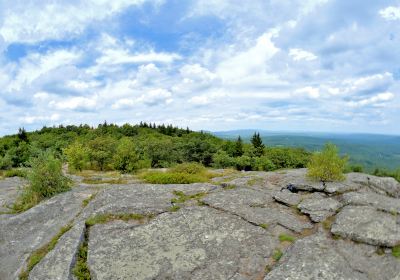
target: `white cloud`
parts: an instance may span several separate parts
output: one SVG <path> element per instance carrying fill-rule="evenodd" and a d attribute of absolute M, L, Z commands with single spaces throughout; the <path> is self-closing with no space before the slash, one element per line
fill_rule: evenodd
<path fill-rule="evenodd" d="M 310 98 L 316 99 L 320 97 L 320 92 L 319 88 L 309 86 L 295 90 L 295 94 L 304 94 Z"/>
<path fill-rule="evenodd" d="M 393 100 L 395 96 L 393 93 L 389 92 L 383 92 L 385 93 L 380 93 L 374 96 L 356 101 L 349 101 L 347 105 L 351 107 L 355 107 L 372 106 L 381 106 L 379 107 L 385 106 L 385 104 L 389 101 Z"/>
<path fill-rule="evenodd" d="M 50 73 L 56 69 L 63 66 L 73 65 L 78 62 L 82 53 L 71 50 L 56 50 L 44 54 L 34 53 L 30 54 L 19 62 L 16 75 L 8 85 L 9 86 L 5 89 L 10 92 L 13 91 L 17 91 L 21 90 L 25 86 L 29 86 L 37 79 L 41 76 L 47 73 Z"/>
<path fill-rule="evenodd" d="M 277 30 L 273 30 L 264 34 L 257 38 L 254 45 L 245 50 L 234 53 L 232 57 L 230 53 L 227 53 L 228 57 L 219 63 L 216 69 L 216 73 L 221 77 L 223 81 L 234 81 L 234 82 L 255 74 L 264 73 L 267 65 L 266 64 L 279 50 L 272 41 L 272 37 L 277 36 Z"/>
<path fill-rule="evenodd" d="M 181 59 L 181 56 L 173 53 L 157 52 L 152 51 L 141 53 L 131 53 L 127 50 L 117 49 L 109 49 L 104 51 L 103 55 L 95 61 L 99 64 L 104 64 L 109 65 L 120 64 L 135 63 L 137 64 L 149 62 L 170 63 L 176 60 Z"/>
<path fill-rule="evenodd" d="M 48 122 L 48 121 L 52 122 L 60 120 L 60 115 L 56 113 L 55 113 L 48 116 L 41 115 L 33 116 L 27 116 L 20 118 L 21 121 L 26 124 L 32 124 L 38 122 Z"/>
<path fill-rule="evenodd" d="M 59 40 L 71 36 L 76 36 L 84 31 L 87 26 L 93 22 L 103 20 L 120 12 L 130 6 L 138 6 L 149 1 L 143 0 L 115 0 L 111 1 L 99 0 L 56 1 L 48 0 L 35 1 L 31 0 L 13 0 L 11 5 L 2 5 L 3 10 L 0 12 L 4 22 L 0 28 L 0 35 L 2 35 L 6 43 L 22 42 L 29 43 L 52 39 Z M 156 4 L 160 4 L 163 1 L 151 1 Z"/>
<path fill-rule="evenodd" d="M 91 98 L 87 97 L 80 96 L 78 97 L 73 97 L 58 101 L 50 101 L 49 106 L 57 109 L 64 110 L 92 110 L 96 108 L 97 104 L 97 96 L 89 97 Z"/>
<path fill-rule="evenodd" d="M 172 97 L 172 93 L 170 91 L 163 89 L 159 88 L 150 90 L 146 93 L 141 95 L 138 97 L 122 98 L 118 100 L 112 105 L 112 109 L 124 109 L 131 108 L 135 106 L 140 104 L 144 104 L 148 106 L 153 106 L 160 105 L 169 104 L 173 101 Z"/>
<path fill-rule="evenodd" d="M 400 20 L 400 6 L 398 7 L 390 6 L 386 8 L 379 11 L 379 13 L 384 19 L 389 20 Z"/>
<path fill-rule="evenodd" d="M 311 61 L 317 59 L 318 57 L 312 53 L 301 49 L 296 48 L 292 48 L 289 52 L 289 56 L 291 56 L 294 61 L 302 61 L 300 60 Z"/>

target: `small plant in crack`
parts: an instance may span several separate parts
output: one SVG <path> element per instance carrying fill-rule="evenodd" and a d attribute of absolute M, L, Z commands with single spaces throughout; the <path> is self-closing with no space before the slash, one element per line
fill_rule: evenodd
<path fill-rule="evenodd" d="M 88 240 L 89 238 L 89 229 L 87 226 L 85 229 L 83 242 L 81 244 L 79 248 L 75 265 L 73 269 L 73 273 L 76 277 L 79 280 L 90 280 L 91 278 L 90 271 L 87 265 Z"/>
<path fill-rule="evenodd" d="M 178 212 L 176 211 L 180 210 L 180 206 L 176 205 L 171 206 L 168 210 L 170 212 Z"/>
<path fill-rule="evenodd" d="M 289 242 L 291 243 L 295 241 L 296 239 L 296 238 L 290 235 L 285 234 L 281 234 L 280 236 L 279 234 L 279 238 L 280 242 Z"/>
<path fill-rule="evenodd" d="M 266 229 L 270 226 L 268 224 L 262 223 L 264 224 L 260 224 L 258 225 L 264 229 Z"/>
<path fill-rule="evenodd" d="M 27 264 L 27 268 L 20 273 L 19 278 L 21 280 L 27 280 L 29 276 L 30 271 L 52 250 L 53 250 L 61 236 L 71 229 L 72 227 L 72 223 L 69 223 L 69 224 L 61 228 L 59 232 L 46 244 L 32 253 L 28 259 Z"/>
<path fill-rule="evenodd" d="M 99 214 L 91 217 L 86 220 L 86 225 L 88 226 L 92 226 L 96 224 L 102 224 L 115 220 L 120 220 L 127 221 L 131 220 L 142 221 L 147 218 L 151 218 L 153 216 L 151 215 L 146 215 L 135 213 L 131 213 L 127 214 L 126 213 L 122 214 Z"/>
<path fill-rule="evenodd" d="M 397 258 L 400 258 L 400 245 L 393 247 L 392 250 L 392 255 Z"/>
<path fill-rule="evenodd" d="M 280 249 L 276 249 L 273 253 L 272 258 L 277 262 L 280 260 L 283 255 L 282 251 Z"/>

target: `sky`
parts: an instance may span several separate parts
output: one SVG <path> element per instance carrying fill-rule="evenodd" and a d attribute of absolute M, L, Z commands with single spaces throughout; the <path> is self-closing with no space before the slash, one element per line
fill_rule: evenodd
<path fill-rule="evenodd" d="M 400 1 L 372 0 L 250 0 L 67 0 L 0 0 L 0 135 L 15 133 L 20 126 L 32 131 L 45 126 L 87 123 L 92 126 L 105 121 L 118 124 L 145 122 L 168 123 L 197 130 L 214 131 L 251 128 L 285 131 L 363 132 L 372 133 L 400 134 Z"/>

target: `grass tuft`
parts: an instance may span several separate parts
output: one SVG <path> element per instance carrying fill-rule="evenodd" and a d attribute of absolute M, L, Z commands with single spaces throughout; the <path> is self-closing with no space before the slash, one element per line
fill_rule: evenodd
<path fill-rule="evenodd" d="M 27 280 L 30 272 L 34 267 L 36 265 L 52 250 L 53 250 L 57 243 L 59 239 L 64 234 L 72 228 L 72 223 L 71 223 L 66 226 L 61 228 L 61 229 L 57 234 L 57 235 L 52 238 L 49 243 L 46 244 L 32 253 L 29 258 L 27 262 L 27 268 L 20 273 L 19 278 L 21 280 Z"/>
<path fill-rule="evenodd" d="M 392 248 L 392 255 L 397 258 L 400 258 L 400 245 L 398 245 Z"/>
<path fill-rule="evenodd" d="M 277 262 L 280 260 L 283 255 L 282 251 L 280 249 L 276 249 L 273 253 L 272 258 Z"/>
<path fill-rule="evenodd" d="M 280 242 L 291 242 L 291 243 L 295 241 L 296 239 L 296 238 L 290 235 L 285 234 L 281 234 L 280 236 L 279 234 L 279 238 Z"/>
<path fill-rule="evenodd" d="M 132 214 L 99 214 L 91 217 L 86 220 L 86 225 L 88 226 L 92 226 L 96 224 L 102 224 L 115 220 L 121 220 L 125 221 L 134 220 L 140 221 L 146 218 L 151 217 L 140 214 L 134 213 Z"/>
<path fill-rule="evenodd" d="M 85 228 L 84 238 L 78 250 L 77 259 L 75 265 L 73 269 L 73 273 L 76 277 L 79 280 L 90 280 L 91 278 L 90 271 L 87 265 L 87 258 L 89 234 L 89 229 Z"/>
<path fill-rule="evenodd" d="M 270 225 L 264 223 L 262 224 L 258 225 L 264 229 L 267 229 L 269 226 Z"/>

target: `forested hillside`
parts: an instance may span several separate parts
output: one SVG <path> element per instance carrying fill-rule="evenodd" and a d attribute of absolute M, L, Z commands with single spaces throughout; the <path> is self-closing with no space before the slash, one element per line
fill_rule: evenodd
<path fill-rule="evenodd" d="M 118 170 L 124 172 L 131 172 L 144 168 L 153 168 L 170 167 L 182 162 L 197 162 L 209 167 L 223 168 L 232 167 L 242 170 L 271 170 L 283 168 L 295 168 L 306 167 L 310 157 L 310 153 L 301 148 L 265 147 L 259 136 L 254 139 L 253 143 L 243 143 L 240 138 L 234 141 L 224 140 L 205 132 L 194 132 L 187 128 L 183 129 L 167 125 L 159 125 L 143 123 L 136 125 L 127 124 L 120 126 L 106 122 L 95 127 L 84 125 L 76 126 L 72 125 L 55 127 L 44 127 L 39 131 L 30 132 L 20 129 L 18 134 L 0 138 L 0 169 L 4 170 L 17 167 L 29 167 L 33 158 L 44 152 L 49 153 L 69 164 L 71 170 L 93 169 L 98 170 Z"/>

